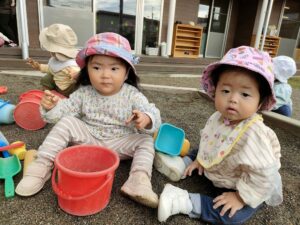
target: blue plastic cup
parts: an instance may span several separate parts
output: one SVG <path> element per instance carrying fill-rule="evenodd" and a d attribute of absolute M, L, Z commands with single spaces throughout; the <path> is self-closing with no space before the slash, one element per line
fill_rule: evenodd
<path fill-rule="evenodd" d="M 16 106 L 12 104 L 11 105 L 9 101 L 5 101 L 1 99 L 0 100 L 0 124 L 9 124 L 14 123 L 15 119 L 14 121 L 13 113 Z"/>

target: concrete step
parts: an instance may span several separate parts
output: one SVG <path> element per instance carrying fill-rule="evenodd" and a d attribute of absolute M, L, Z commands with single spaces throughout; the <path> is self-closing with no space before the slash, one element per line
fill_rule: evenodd
<path fill-rule="evenodd" d="M 185 58 L 162 57 L 158 56 L 149 56 L 143 55 L 139 57 L 139 64 L 135 66 L 138 72 L 159 73 L 174 73 L 197 74 L 201 74 L 205 66 L 218 60 L 219 59 L 195 58 L 197 59 Z M 0 70 L 31 70 L 30 66 L 26 64 L 26 60 L 22 60 L 22 49 L 18 47 L 16 48 L 10 48 L 6 47 L 4 48 L 0 48 Z M 34 59 L 41 63 L 47 63 L 49 59 L 50 55 L 47 51 L 40 49 L 29 49 L 29 56 Z M 300 76 L 300 63 L 298 61 L 297 66 L 298 69 L 296 75 Z"/>
<path fill-rule="evenodd" d="M 194 74 L 199 74 L 202 72 L 206 65 L 202 64 L 202 65 L 187 64 L 171 63 L 166 64 L 160 63 L 145 63 L 141 62 L 140 64 L 136 65 L 136 68 L 138 72 L 142 72 L 153 73 L 157 72 L 162 73 L 174 73 L 179 74 L 177 73 Z"/>
<path fill-rule="evenodd" d="M 200 74 L 203 70 L 205 66 L 205 65 L 182 64 L 168 63 L 169 64 L 159 63 L 144 63 L 142 62 L 138 64 L 137 63 L 136 68 L 138 72 L 161 73 L 181 73 Z M 33 70 L 30 66 L 26 64 L 26 60 L 20 59 L 4 58 L 0 58 L 0 70 Z M 46 63 L 49 61 L 46 59 L 36 59 L 41 63 Z"/>

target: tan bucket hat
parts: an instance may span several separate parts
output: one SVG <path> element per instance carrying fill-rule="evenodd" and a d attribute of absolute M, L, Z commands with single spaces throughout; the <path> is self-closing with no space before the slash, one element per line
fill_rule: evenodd
<path fill-rule="evenodd" d="M 77 45 L 77 36 L 70 26 L 69 28 L 69 26 L 62 24 L 53 24 L 48 27 L 44 28 L 41 32 L 39 36 L 39 39 L 43 48 L 50 52 L 59 53 L 71 58 L 75 58 L 78 52 L 78 51 L 75 46 Z"/>

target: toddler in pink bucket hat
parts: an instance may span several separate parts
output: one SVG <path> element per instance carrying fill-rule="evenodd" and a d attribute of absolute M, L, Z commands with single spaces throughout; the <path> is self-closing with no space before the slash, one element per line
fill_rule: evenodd
<path fill-rule="evenodd" d="M 186 214 L 192 218 L 197 218 L 213 224 L 241 224 L 248 220 L 260 207 L 264 202 L 272 207 L 278 205 L 283 201 L 281 176 L 279 172 L 280 166 L 280 144 L 274 131 L 263 123 L 263 117 L 256 112 L 260 110 L 269 110 L 275 102 L 273 90 L 274 77 L 272 60 L 268 54 L 247 46 L 242 46 L 230 50 L 219 62 L 208 65 L 203 74 L 202 82 L 204 90 L 214 100 L 216 111 L 210 117 L 201 131 L 199 148 L 191 151 L 183 158 L 176 158 L 176 163 L 181 162 L 185 167 L 182 178 L 192 175 L 193 170 L 198 170 L 198 175 L 203 175 L 211 181 L 219 191 L 211 196 L 201 193 L 190 193 L 186 190 L 167 184 L 160 196 L 158 210 L 158 220 L 163 223 L 168 217 L 179 213 Z M 175 158 L 166 158 L 160 162 L 162 167 L 170 174 L 174 169 L 169 162 Z"/>
<path fill-rule="evenodd" d="M 240 67 L 244 68 L 251 71 L 255 72 L 263 77 L 268 83 L 268 87 L 271 91 L 270 95 L 266 98 L 265 102 L 261 105 L 261 110 L 268 110 L 272 109 L 273 105 L 275 104 L 276 100 L 273 90 L 274 78 L 273 66 L 272 59 L 267 52 L 263 52 L 251 47 L 247 46 L 241 46 L 236 48 L 230 49 L 223 58 L 219 61 L 211 64 L 207 66 L 203 73 L 202 80 L 202 87 L 211 98 L 214 98 L 215 86 L 213 83 L 212 75 L 217 68 L 222 65 L 228 65 Z"/>

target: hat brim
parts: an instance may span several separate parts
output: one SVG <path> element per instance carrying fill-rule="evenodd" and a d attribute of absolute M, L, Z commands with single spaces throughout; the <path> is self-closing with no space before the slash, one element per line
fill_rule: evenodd
<path fill-rule="evenodd" d="M 46 35 L 47 29 L 49 28 L 45 28 L 40 32 L 39 39 L 41 44 L 43 48 L 45 48 L 47 51 L 56 53 L 60 53 L 69 57 L 70 58 L 75 58 L 78 52 L 78 50 L 74 47 L 70 48 L 62 46 L 57 45 L 57 44 L 50 41 L 48 39 Z"/>
<path fill-rule="evenodd" d="M 211 75 L 215 69 L 222 65 L 226 65 L 237 66 L 249 70 L 249 68 L 242 66 L 239 64 L 224 62 L 219 61 L 208 65 L 204 71 L 203 74 L 201 82 L 203 88 L 210 98 L 214 99 L 215 91 L 215 87 L 212 81 Z M 275 104 L 276 102 L 276 100 L 272 85 L 271 85 L 267 79 L 266 80 L 269 85 L 271 92 L 271 94 L 261 107 L 261 110 L 271 110 Z M 261 72 L 252 68 L 251 71 L 253 71 L 259 74 L 261 74 Z M 263 74 L 262 77 L 264 77 Z"/>
<path fill-rule="evenodd" d="M 86 66 L 86 58 L 89 56 L 98 54 L 105 55 L 122 58 L 124 60 L 130 65 L 133 70 L 135 74 L 137 74 L 136 69 L 134 65 L 137 64 L 137 63 L 131 53 L 129 53 L 126 51 L 120 48 L 111 45 L 99 44 L 100 45 L 85 48 L 79 51 L 76 58 L 76 61 L 80 68 L 82 68 Z"/>
<path fill-rule="evenodd" d="M 287 79 L 285 78 L 281 78 L 283 77 L 277 76 L 275 74 L 275 78 L 282 83 L 287 83 Z"/>

